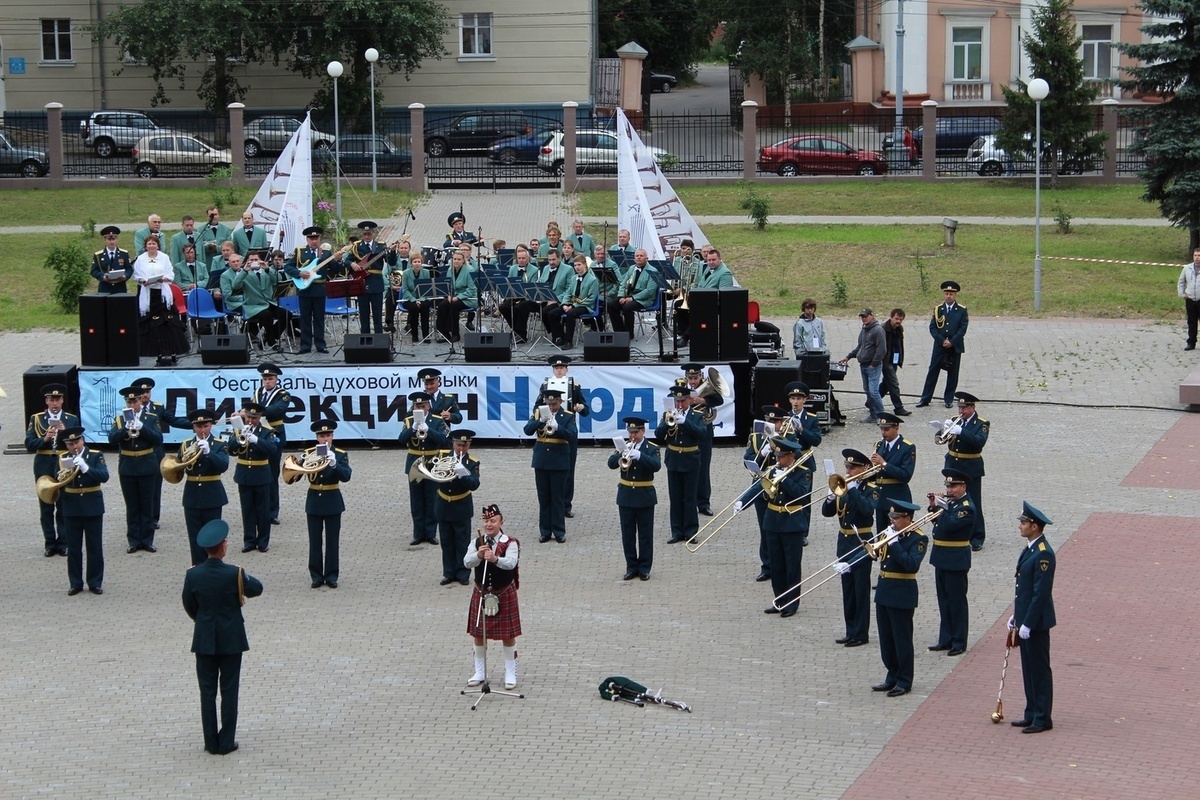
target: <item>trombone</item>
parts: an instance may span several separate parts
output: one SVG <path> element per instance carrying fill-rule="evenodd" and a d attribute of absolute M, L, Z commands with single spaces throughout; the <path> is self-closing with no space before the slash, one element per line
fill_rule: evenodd
<path fill-rule="evenodd" d="M 722 530 L 743 509 L 751 504 L 764 492 L 772 501 L 777 496 L 781 483 L 794 469 L 808 469 L 802 464 L 812 453 L 811 447 L 796 456 L 792 465 L 773 476 L 769 474 L 761 476 L 754 481 L 736 498 L 715 515 L 689 539 L 684 543 L 689 552 L 695 553 Z M 724 520 L 724 514 L 741 501 L 742 509 L 736 509 Z M 717 527 L 705 536 L 705 531 L 719 521 Z M 758 488 L 754 490 L 757 482 Z"/>
<path fill-rule="evenodd" d="M 829 493 L 819 498 L 807 499 L 813 497 L 817 492 L 821 491 L 820 487 L 816 488 L 811 492 L 784 505 L 788 513 L 796 513 L 823 501 L 830 496 L 842 497 L 847 490 L 849 482 L 846 477 L 838 474 L 830 475 L 828 482 Z M 849 480 L 864 482 L 882 471 L 887 465 L 887 463 L 873 465 Z M 793 504 L 808 500 L 801 505 L 793 507 Z"/>
<path fill-rule="evenodd" d="M 842 573 L 836 566 L 845 563 L 848 570 L 867 558 L 882 560 L 886 555 L 887 544 L 899 537 L 935 520 L 945 509 L 940 509 L 930 512 L 897 531 L 891 526 L 864 540 L 859 546 L 817 570 L 794 586 L 774 598 L 772 606 L 781 610 L 787 605 L 797 601 Z M 807 584 L 827 571 L 831 573 L 823 577 L 816 583 L 802 589 Z M 799 595 L 793 597 L 789 595 L 801 588 Z M 853 556 L 851 561 L 842 560 Z"/>

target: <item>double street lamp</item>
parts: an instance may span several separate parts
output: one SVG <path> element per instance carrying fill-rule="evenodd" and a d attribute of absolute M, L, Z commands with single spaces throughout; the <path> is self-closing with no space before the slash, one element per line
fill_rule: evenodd
<path fill-rule="evenodd" d="M 1048 96 L 1050 89 L 1048 82 L 1041 78 L 1034 78 L 1027 86 L 1028 96 L 1035 101 L 1036 109 L 1035 127 L 1036 131 L 1035 150 L 1035 249 L 1034 272 L 1034 312 L 1041 312 L 1041 303 L 1042 263 L 1040 244 L 1041 219 L 1040 184 L 1042 149 L 1041 103 Z"/>
<path fill-rule="evenodd" d="M 340 135 L 338 101 L 338 80 L 344 71 L 343 65 L 337 60 L 329 62 L 327 66 L 327 73 L 333 80 L 334 115 L 335 154 L 336 213 L 340 220 L 342 216 L 342 198 L 340 184 L 341 171 L 340 166 Z"/>

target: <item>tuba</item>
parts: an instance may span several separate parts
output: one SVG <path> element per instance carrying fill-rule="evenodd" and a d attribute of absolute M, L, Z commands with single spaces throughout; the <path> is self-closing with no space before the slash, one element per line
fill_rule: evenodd
<path fill-rule="evenodd" d="M 73 466 L 60 469 L 56 477 L 44 476 L 39 477 L 36 482 L 36 494 L 41 502 L 48 505 L 52 505 L 56 503 L 61 488 L 73 481 L 79 472 L 78 467 Z"/>
<path fill-rule="evenodd" d="M 716 368 L 709 367 L 707 378 L 697 387 L 697 397 L 705 397 L 719 395 L 723 397 L 729 397 L 732 392 Z M 711 424 L 717 416 L 717 410 L 706 403 L 698 412 L 705 424 Z"/>
<path fill-rule="evenodd" d="M 183 478 L 186 470 L 195 464 L 199 459 L 202 453 L 194 438 L 183 450 L 178 457 L 172 454 L 168 454 L 160 461 L 160 472 L 164 480 L 172 484 L 178 484 Z"/>
<path fill-rule="evenodd" d="M 300 481 L 303 477 L 318 474 L 326 468 L 327 464 L 326 457 L 318 455 L 315 448 L 311 448 L 303 452 L 303 459 L 299 459 L 294 455 L 290 454 L 286 457 L 281 466 L 281 476 L 285 482 L 290 485 Z"/>

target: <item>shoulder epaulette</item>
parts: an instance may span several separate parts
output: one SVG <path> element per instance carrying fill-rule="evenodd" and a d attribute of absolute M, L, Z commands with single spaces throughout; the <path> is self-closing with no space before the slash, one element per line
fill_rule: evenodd
<path fill-rule="evenodd" d="M 478 459 L 474 456 L 472 455 L 468 455 L 468 459 L 469 461 L 477 464 L 480 463 Z"/>
<path fill-rule="evenodd" d="M 1045 542 L 1040 542 L 1038 546 L 1039 551 L 1044 553 L 1047 549 Z"/>
<path fill-rule="evenodd" d="M 106 250 L 102 248 L 94 253 L 95 256 L 99 256 L 104 254 Z"/>
<path fill-rule="evenodd" d="M 909 440 L 905 438 L 902 438 L 901 440 L 903 444 L 909 445 L 913 445 L 913 443 Z"/>

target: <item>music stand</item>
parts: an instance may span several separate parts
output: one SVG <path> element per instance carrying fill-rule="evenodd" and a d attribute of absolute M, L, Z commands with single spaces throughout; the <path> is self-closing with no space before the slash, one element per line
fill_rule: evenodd
<path fill-rule="evenodd" d="M 537 323 L 540 328 L 540 334 L 529 337 L 529 347 L 526 351 L 526 356 L 530 356 L 539 342 L 544 342 L 558 348 L 547 336 L 548 332 L 542 314 L 544 304 L 550 302 L 557 302 L 558 298 L 550 284 L 538 282 L 521 284 L 525 299 L 533 301 L 539 305 L 536 311 L 537 317 Z"/>
<path fill-rule="evenodd" d="M 492 690 L 488 676 L 487 664 L 488 660 L 487 633 L 487 616 L 483 611 L 484 600 L 482 586 L 486 586 L 488 564 L 485 560 L 481 582 L 481 596 L 477 615 L 485 643 L 484 650 L 484 677 L 478 688 L 460 690 L 460 695 L 479 694 L 480 696 L 471 707 L 471 711 L 476 711 L 483 699 L 493 694 L 523 699 L 525 698 L 524 694 L 510 691 Z"/>
<path fill-rule="evenodd" d="M 670 354 L 665 353 L 663 343 L 663 330 L 666 326 L 667 306 L 668 302 L 674 303 L 671 295 L 672 285 L 680 281 L 680 275 L 674 268 L 671 261 L 663 260 L 651 260 L 647 262 L 655 268 L 654 274 L 656 282 L 663 294 L 657 316 L 656 328 L 659 347 L 659 361 L 666 363 L 673 363 L 679 360 L 678 350 L 673 329 L 671 340 L 672 348 Z M 672 313 L 672 322 L 676 319 Z"/>
<path fill-rule="evenodd" d="M 515 257 L 516 248 L 502 248 L 496 251 L 497 262 L 500 267 L 508 268 L 511 265 Z"/>
<path fill-rule="evenodd" d="M 493 280 L 498 301 L 498 305 L 509 300 L 516 301 L 525 299 L 524 281 L 519 278 L 510 278 L 506 276 L 501 277 L 497 276 Z M 513 350 L 516 345 L 515 331 L 510 324 L 508 329 L 514 333 L 512 338 Z M 499 323 L 502 328 L 508 322 L 501 313 Z M 513 306 L 515 311 L 516 303 L 514 302 Z"/>
<path fill-rule="evenodd" d="M 613 247 L 608 250 L 609 258 L 620 268 L 625 269 L 632 261 L 632 257 L 630 253 L 623 248 L 617 247 Z"/>

